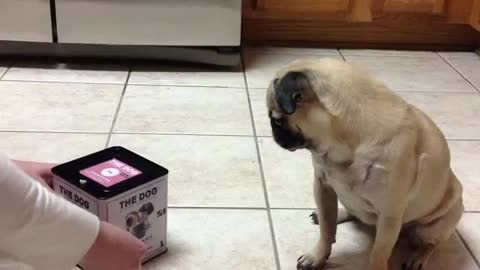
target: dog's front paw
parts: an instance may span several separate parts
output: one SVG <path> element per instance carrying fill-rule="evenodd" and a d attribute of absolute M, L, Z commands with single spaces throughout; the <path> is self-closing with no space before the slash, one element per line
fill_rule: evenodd
<path fill-rule="evenodd" d="M 326 258 L 319 258 L 310 254 L 305 254 L 301 256 L 300 256 L 297 261 L 297 270 L 319 270 L 323 268 L 326 262 Z"/>

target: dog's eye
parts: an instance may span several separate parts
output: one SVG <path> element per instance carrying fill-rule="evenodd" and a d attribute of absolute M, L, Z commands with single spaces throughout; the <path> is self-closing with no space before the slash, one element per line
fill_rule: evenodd
<path fill-rule="evenodd" d="M 128 227 L 132 226 L 134 221 L 133 222 L 133 218 L 129 217 L 131 218 L 129 218 L 126 220 L 126 224 Z"/>
<path fill-rule="evenodd" d="M 303 94 L 301 92 L 297 92 L 295 93 L 294 93 L 292 97 L 295 102 L 298 103 L 302 101 L 303 99 Z"/>

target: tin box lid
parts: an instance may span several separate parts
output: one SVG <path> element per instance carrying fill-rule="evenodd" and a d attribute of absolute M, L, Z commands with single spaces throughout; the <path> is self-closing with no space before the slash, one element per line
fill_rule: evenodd
<path fill-rule="evenodd" d="M 161 166 L 121 146 L 114 146 L 80 158 L 57 166 L 51 169 L 53 174 L 63 179 L 72 185 L 85 192 L 99 199 L 108 199 L 140 186 L 164 176 L 168 174 L 168 170 Z M 107 168 L 103 169 L 102 173 L 96 173 L 95 170 L 102 169 L 103 164 L 111 163 L 115 165 L 122 164 L 128 169 L 128 175 L 124 174 L 122 180 L 122 172 L 114 168 Z M 99 181 L 103 179 L 109 181 L 110 179 L 114 180 L 110 183 Z"/>

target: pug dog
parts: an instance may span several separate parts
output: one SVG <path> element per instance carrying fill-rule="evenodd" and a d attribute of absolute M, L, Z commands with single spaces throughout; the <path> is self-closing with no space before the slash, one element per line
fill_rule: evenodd
<path fill-rule="evenodd" d="M 329 257 L 336 238 L 336 224 L 354 218 L 366 224 L 376 226 L 376 233 L 368 264 L 368 270 L 387 270 L 390 256 L 401 232 L 407 234 L 414 251 L 403 265 L 403 269 L 412 270 L 424 269 L 437 245 L 451 236 L 463 213 L 462 186 L 451 169 L 449 148 L 442 132 L 426 114 L 400 97 L 362 68 L 336 59 L 299 60 L 280 70 L 270 83 L 266 97 L 273 137 L 279 146 L 290 151 L 306 148 L 311 154 L 314 170 L 314 198 L 318 209 L 314 214 L 320 226 L 320 238 L 313 248 L 298 259 L 297 269 L 306 270 L 321 269 Z M 339 210 L 337 200 L 345 206 Z"/>
<path fill-rule="evenodd" d="M 146 234 L 147 230 L 151 227 L 151 225 L 148 218 L 150 214 L 154 212 L 154 207 L 152 203 L 146 203 L 137 211 L 133 211 L 129 213 L 126 217 L 126 225 L 127 231 L 131 233 L 138 238 L 143 238 Z"/>

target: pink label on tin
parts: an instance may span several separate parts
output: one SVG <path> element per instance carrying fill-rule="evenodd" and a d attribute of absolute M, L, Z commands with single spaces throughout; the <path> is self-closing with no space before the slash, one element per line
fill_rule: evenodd
<path fill-rule="evenodd" d="M 142 172 L 116 159 L 112 159 L 80 171 L 81 174 L 98 183 L 106 187 L 109 187 L 133 177 L 141 174 Z"/>

